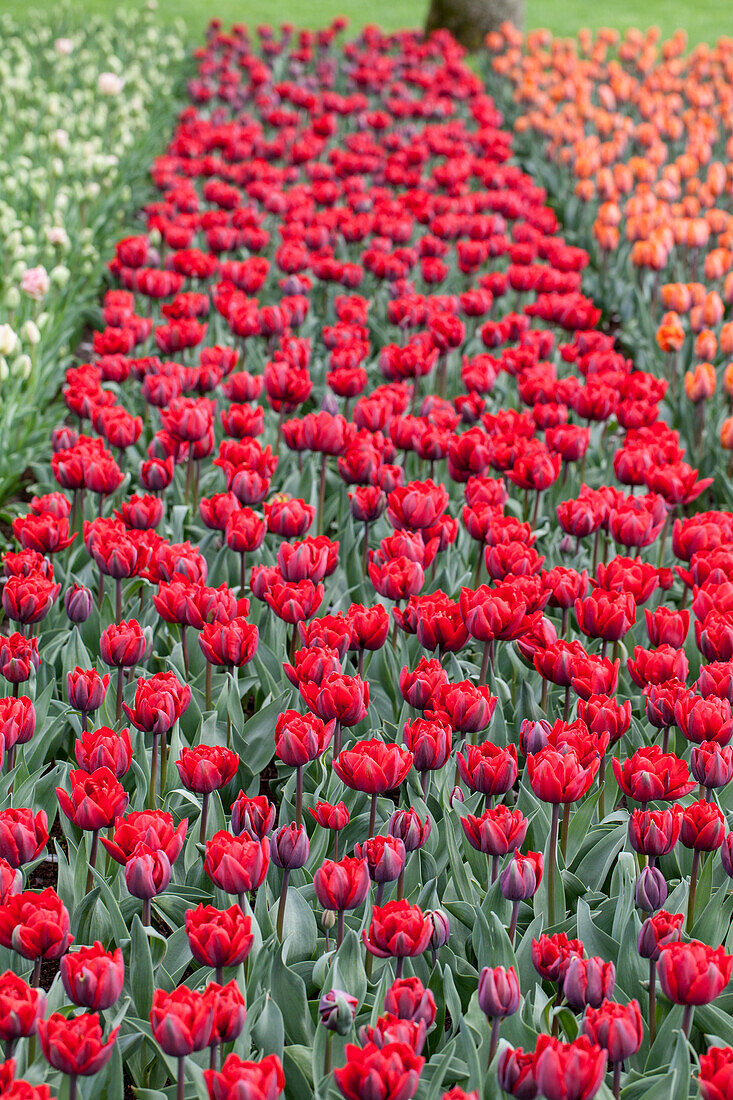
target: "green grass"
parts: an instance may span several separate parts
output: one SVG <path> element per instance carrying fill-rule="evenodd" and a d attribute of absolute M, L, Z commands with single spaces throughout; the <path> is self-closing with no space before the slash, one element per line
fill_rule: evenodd
<path fill-rule="evenodd" d="M 185 21 L 193 38 L 199 38 L 203 27 L 212 14 L 216 14 L 226 25 L 239 20 L 254 26 L 259 23 L 291 21 L 299 25 L 321 26 L 337 15 L 347 15 L 355 28 L 366 22 L 375 22 L 388 29 L 419 25 L 424 17 L 429 0 L 378 0 L 366 5 L 362 0 L 273 0 L 158 0 L 159 17 L 165 21 L 181 18 Z M 623 0 L 608 6 L 583 0 L 526 0 L 527 27 L 547 27 L 558 35 L 574 35 L 580 27 L 598 28 L 603 25 L 619 27 L 658 25 L 666 37 L 681 27 L 687 30 L 691 42 L 712 41 L 721 34 L 733 33 L 730 0 L 648 0 L 643 4 Z M 10 13 L 22 19 L 59 13 L 59 0 L 0 0 L 0 13 Z M 77 19 L 79 13 L 107 14 L 112 18 L 121 0 L 73 0 L 70 9 Z M 128 6 L 134 6 L 140 0 L 133 0 Z"/>

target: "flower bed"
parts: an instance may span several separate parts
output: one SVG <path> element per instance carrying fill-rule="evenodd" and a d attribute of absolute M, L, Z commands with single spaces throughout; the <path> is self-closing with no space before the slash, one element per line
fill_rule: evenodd
<path fill-rule="evenodd" d="M 712 47 L 701 45 L 688 52 L 684 31 L 661 43 L 654 27 L 645 33 L 631 29 L 622 38 L 612 28 L 562 41 L 541 30 L 522 37 L 507 25 L 506 32 L 492 36 L 491 84 L 518 133 L 523 165 L 545 183 L 575 242 L 589 248 L 595 272 L 586 285 L 614 320 L 627 347 L 634 349 L 636 362 L 672 381 L 664 416 L 684 433 L 695 453 L 695 461 L 707 474 L 715 471 L 719 449 L 733 448 L 733 419 L 729 418 L 733 381 L 733 327 L 729 319 L 733 295 L 731 196 L 733 189 L 730 160 L 733 143 L 730 109 L 731 40 L 723 37 Z M 728 482 L 719 484 L 720 499 L 731 505 Z"/>
<path fill-rule="evenodd" d="M 65 372 L 66 421 L 54 428 L 40 496 L 12 524 L 18 547 L 3 556 L 8 635 L 0 639 L 6 806 L 0 813 L 0 948 L 11 971 L 0 977 L 0 1032 L 19 1078 L 7 1095 L 44 1097 L 61 1082 L 103 1095 L 246 1097 L 493 1097 L 686 1096 L 692 1074 L 708 1097 L 726 1092 L 732 1053 L 730 924 L 733 632 L 729 512 L 694 511 L 716 487 L 687 464 L 679 436 L 659 416 L 668 385 L 618 352 L 583 284 L 588 254 L 566 243 L 542 188 L 510 162 L 511 140 L 493 103 L 450 39 L 366 31 L 344 42 L 338 24 L 319 34 L 211 28 L 175 134 L 151 171 L 161 196 L 146 208 L 146 232 L 118 241 L 91 360 Z"/>
<path fill-rule="evenodd" d="M 146 171 L 173 116 L 177 75 L 185 55 L 179 32 L 159 29 L 151 13 L 121 11 L 111 20 L 93 17 L 83 22 L 67 12 L 32 25 L 4 15 L 0 21 L 3 43 L 2 73 L 3 109 L 0 127 L 4 163 L 0 175 L 0 228 L 3 244 L 0 279 L 0 436 L 15 440 L 12 451 L 4 447 L 0 459 L 0 504 L 17 489 L 20 479 L 54 424 L 39 414 L 59 392 L 59 364 L 68 365 L 86 325 L 96 311 L 108 255 L 132 213 L 148 196 Z"/>

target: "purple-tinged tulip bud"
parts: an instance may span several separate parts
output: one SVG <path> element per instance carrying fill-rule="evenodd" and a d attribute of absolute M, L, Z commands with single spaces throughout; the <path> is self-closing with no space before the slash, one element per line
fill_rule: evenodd
<path fill-rule="evenodd" d="M 497 1068 L 499 1086 L 505 1092 L 519 1100 L 535 1100 L 539 1093 L 538 1087 L 533 1074 L 534 1055 L 532 1051 L 525 1052 L 521 1047 L 517 1048 L 505 1047 L 499 1057 Z"/>
<path fill-rule="evenodd" d="M 539 752 L 549 744 L 552 727 L 546 720 L 535 721 L 530 719 L 525 719 L 520 726 L 519 744 L 520 750 L 525 757 Z"/>
<path fill-rule="evenodd" d="M 74 623 L 84 623 L 89 617 L 93 607 L 93 594 L 87 587 L 75 584 L 64 592 L 64 606 L 69 620 Z"/>
<path fill-rule="evenodd" d="M 444 911 L 440 909 L 425 912 L 430 921 L 433 929 L 430 944 L 432 950 L 437 951 L 448 943 L 450 936 L 451 929 L 448 914 Z"/>
<path fill-rule="evenodd" d="M 670 914 L 664 910 L 661 910 L 643 922 L 637 941 L 638 952 L 641 957 L 655 961 L 659 958 L 661 948 L 680 939 L 681 932 L 685 914 Z"/>
<path fill-rule="evenodd" d="M 733 879 L 733 832 L 729 832 L 726 836 L 720 849 L 721 859 L 726 874 Z"/>
<path fill-rule="evenodd" d="M 152 850 L 144 844 L 140 843 L 125 864 L 125 881 L 129 893 L 134 896 L 143 900 L 148 900 L 163 892 L 169 885 L 171 878 L 171 864 L 166 854 L 161 850 Z"/>
<path fill-rule="evenodd" d="M 454 808 L 455 803 L 463 803 L 465 800 L 465 794 L 460 786 L 455 786 L 452 790 L 449 797 L 449 804 L 450 808 Z"/>
<path fill-rule="evenodd" d="M 603 1000 L 611 997 L 615 986 L 615 965 L 599 957 L 585 959 L 574 955 L 570 960 L 563 982 L 563 992 L 569 1006 L 575 1011 L 579 1012 L 589 1005 L 595 1008 L 599 1007 Z"/>
<path fill-rule="evenodd" d="M 429 816 L 423 822 L 414 809 L 410 808 L 409 810 L 397 810 L 390 817 L 388 828 L 390 836 L 401 839 L 408 853 L 422 847 L 427 841 L 431 833 L 432 825 Z"/>
<path fill-rule="evenodd" d="M 511 902 L 527 900 L 535 895 L 541 881 L 543 870 L 543 857 L 541 853 L 528 852 L 523 854 L 515 850 L 509 863 L 500 876 L 500 887 L 503 897 Z"/>
<path fill-rule="evenodd" d="M 654 912 L 663 907 L 668 895 L 668 887 L 663 874 L 659 868 L 646 866 L 642 869 L 637 879 L 635 890 L 635 900 L 638 907 L 648 913 Z"/>
<path fill-rule="evenodd" d="M 51 442 L 53 451 L 57 453 L 58 451 L 72 448 L 78 440 L 78 432 L 73 428 L 66 425 L 60 425 L 52 430 L 51 435 Z"/>
<path fill-rule="evenodd" d="M 709 741 L 693 746 L 690 759 L 690 769 L 696 781 L 708 789 L 726 786 L 733 778 L 733 746 L 723 746 L 713 741 Z"/>
<path fill-rule="evenodd" d="M 406 859 L 406 851 L 404 843 L 400 837 L 379 835 L 368 839 L 362 844 L 355 845 L 354 852 L 355 856 L 366 860 L 371 880 L 377 884 L 395 882 L 404 868 Z"/>
<path fill-rule="evenodd" d="M 514 1014 L 519 1007 L 520 991 L 518 978 L 513 967 L 506 969 L 498 965 L 497 967 L 484 967 L 480 974 L 478 988 L 478 1002 L 481 1009 L 488 1018 L 492 1019 L 505 1017 Z"/>
<path fill-rule="evenodd" d="M 358 999 L 341 990 L 333 989 L 321 997 L 318 1008 L 320 1020 L 325 1028 L 342 1036 L 348 1035 L 352 1028 L 358 1004 Z"/>
<path fill-rule="evenodd" d="M 290 870 L 301 868 L 306 864 L 309 854 L 309 839 L 305 827 L 292 823 L 279 829 L 270 839 L 270 852 L 273 863 L 280 868 Z"/>

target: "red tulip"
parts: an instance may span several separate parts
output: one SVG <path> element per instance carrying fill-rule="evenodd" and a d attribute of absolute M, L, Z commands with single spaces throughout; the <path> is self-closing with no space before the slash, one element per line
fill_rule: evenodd
<path fill-rule="evenodd" d="M 214 1006 L 203 994 L 182 985 L 170 992 L 159 988 L 154 991 L 150 1019 L 153 1036 L 165 1053 L 172 1057 L 181 1058 L 203 1049 L 209 1044 L 214 1024 Z"/>
<path fill-rule="evenodd" d="M 432 927 L 420 907 L 407 902 L 394 900 L 382 906 L 373 906 L 372 917 L 368 932 L 364 931 L 362 935 L 368 951 L 381 958 L 391 957 L 401 958 L 423 954 L 430 942 Z"/>
<path fill-rule="evenodd" d="M 590 1100 L 598 1091 L 602 1083 L 606 1067 L 606 1052 L 584 1035 L 568 1044 L 547 1035 L 540 1035 L 535 1049 L 533 1071 L 539 1090 L 547 1100 Z"/>
<path fill-rule="evenodd" d="M 244 915 L 240 907 L 235 905 L 225 910 L 219 910 L 209 905 L 205 906 L 201 904 L 197 908 L 187 910 L 185 916 L 185 926 L 191 952 L 194 958 L 200 965 L 220 969 L 226 966 L 238 966 L 249 955 L 254 939 L 251 929 L 251 918 Z"/>
<path fill-rule="evenodd" d="M 660 982 L 665 996 L 674 1003 L 692 1006 L 708 1004 L 717 998 L 729 982 L 733 965 L 733 956 L 726 955 L 722 946 L 714 948 L 695 940 L 687 942 L 675 941 L 661 947 L 658 964 Z"/>
<path fill-rule="evenodd" d="M 636 999 L 622 1005 L 606 999 L 599 1007 L 588 1006 L 583 1019 L 583 1033 L 594 1043 L 606 1050 L 609 1060 L 613 1063 L 623 1062 L 638 1051 L 643 1039 L 643 1027 L 639 1005 Z"/>
<path fill-rule="evenodd" d="M 93 947 L 82 947 L 63 956 L 60 965 L 62 983 L 67 994 L 75 1005 L 97 1011 L 107 1009 L 116 1003 L 121 995 L 124 979 L 124 966 L 121 949 L 117 948 L 113 951 L 107 953 L 99 941 L 95 941 Z"/>
<path fill-rule="evenodd" d="M 347 1100 L 369 1100 L 374 1094 L 374 1082 L 378 1082 L 378 1094 L 381 1100 L 411 1100 L 418 1088 L 420 1073 L 425 1060 L 404 1042 L 391 1042 L 381 1048 L 369 1041 L 364 1047 L 346 1044 L 346 1062 L 343 1067 L 334 1071 L 334 1078 L 341 1093 Z"/>
<path fill-rule="evenodd" d="M 104 1041 L 98 1013 L 84 1013 L 68 1018 L 60 1013 L 55 1013 L 46 1020 L 41 1019 L 38 1023 L 38 1033 L 44 1056 L 52 1067 L 70 1076 L 92 1076 L 98 1072 L 109 1062 L 120 1027 L 113 1029 L 108 1039 Z"/>
<path fill-rule="evenodd" d="M 221 1071 L 211 1070 L 204 1071 L 204 1075 L 211 1100 L 238 1100 L 243 1096 L 256 1100 L 277 1100 L 285 1086 L 285 1077 L 279 1058 L 275 1055 L 268 1055 L 259 1062 L 244 1062 L 233 1052 L 225 1059 Z"/>
<path fill-rule="evenodd" d="M 239 764 L 239 755 L 231 750 L 220 746 L 199 745 L 194 748 L 183 747 L 181 755 L 176 765 L 184 787 L 198 794 L 208 794 L 227 785 L 235 775 Z"/>
<path fill-rule="evenodd" d="M 204 868 L 209 877 L 216 886 L 228 893 L 241 895 L 259 887 L 266 877 L 271 852 L 267 838 L 258 839 L 245 832 L 236 837 L 221 829 L 207 842 L 204 864 Z"/>

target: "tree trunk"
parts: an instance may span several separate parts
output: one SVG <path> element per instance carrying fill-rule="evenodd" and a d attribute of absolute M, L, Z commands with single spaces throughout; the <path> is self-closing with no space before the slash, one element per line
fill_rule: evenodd
<path fill-rule="evenodd" d="M 460 44 L 470 51 L 482 49 L 487 34 L 498 29 L 503 22 L 508 21 L 521 28 L 523 22 L 523 0 L 432 0 L 425 24 L 426 36 L 439 29 L 447 29 Z"/>

